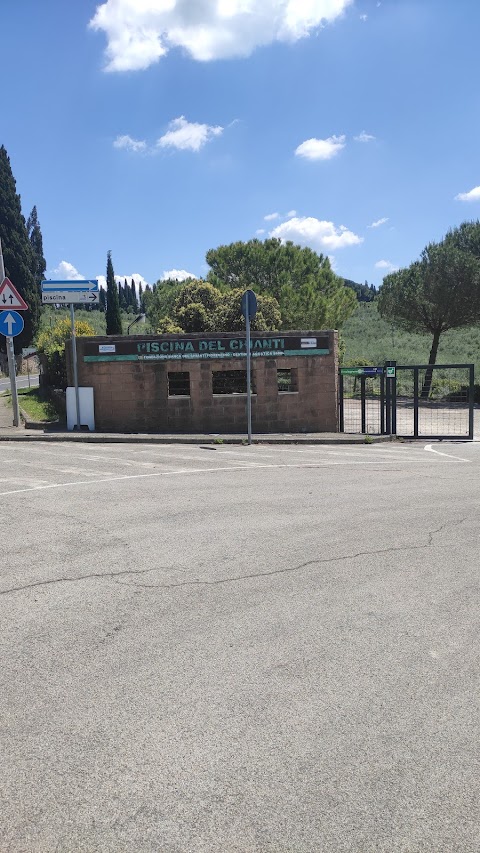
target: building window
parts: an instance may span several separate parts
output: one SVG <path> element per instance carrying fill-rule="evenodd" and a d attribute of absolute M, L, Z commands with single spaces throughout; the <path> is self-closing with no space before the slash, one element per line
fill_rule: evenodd
<path fill-rule="evenodd" d="M 247 381 L 246 370 L 231 370 L 229 371 L 212 371 L 212 386 L 213 394 L 233 395 L 234 394 L 247 394 Z M 254 394 L 253 384 L 252 382 L 252 391 Z"/>
<path fill-rule="evenodd" d="M 190 374 L 187 372 L 168 372 L 168 396 L 190 396 Z"/>
<path fill-rule="evenodd" d="M 277 384 L 279 393 L 298 392 L 297 369 L 277 369 Z"/>

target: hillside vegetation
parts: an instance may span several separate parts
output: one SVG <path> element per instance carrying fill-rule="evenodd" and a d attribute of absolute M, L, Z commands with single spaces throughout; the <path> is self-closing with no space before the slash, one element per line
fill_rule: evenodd
<path fill-rule="evenodd" d="M 351 363 L 362 359 L 373 365 L 382 365 L 385 360 L 396 360 L 398 364 L 410 365 L 419 364 L 427 365 L 432 339 L 432 335 L 409 333 L 394 327 L 379 316 L 376 302 L 359 303 L 353 315 L 346 321 L 341 333 L 345 346 L 344 363 Z M 480 327 L 470 327 L 446 332 L 441 336 L 437 359 L 437 364 L 452 363 L 474 363 L 476 376 L 480 376 Z"/>

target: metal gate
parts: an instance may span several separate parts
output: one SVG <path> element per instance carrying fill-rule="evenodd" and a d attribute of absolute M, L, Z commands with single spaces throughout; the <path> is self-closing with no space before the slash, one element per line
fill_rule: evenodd
<path fill-rule="evenodd" d="M 387 362 L 383 367 L 365 367 L 341 368 L 339 372 L 339 418 L 340 432 L 362 434 L 394 435 L 405 438 L 473 440 L 474 430 L 474 364 L 424 365 L 398 365 L 394 362 Z"/>

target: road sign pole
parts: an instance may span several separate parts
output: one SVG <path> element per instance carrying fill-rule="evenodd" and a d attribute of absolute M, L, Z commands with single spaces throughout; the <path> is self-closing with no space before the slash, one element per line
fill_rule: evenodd
<path fill-rule="evenodd" d="M 257 301 L 255 293 L 249 289 L 243 293 L 241 304 L 241 310 L 246 322 L 246 341 L 247 381 L 247 422 L 248 444 L 252 445 L 252 410 L 251 387 L 251 337 L 250 333 L 251 329 L 250 324 L 251 319 L 255 317 L 257 309 Z"/>
<path fill-rule="evenodd" d="M 80 417 L 80 402 L 79 395 L 78 372 L 76 338 L 75 327 L 75 317 L 74 306 L 72 303 L 70 306 L 72 337 L 72 353 L 73 367 L 75 391 L 76 411 L 76 426 L 77 430 L 81 430 Z"/>
<path fill-rule="evenodd" d="M 17 385 L 16 380 L 15 355 L 14 350 L 13 337 L 6 336 L 9 374 L 11 389 L 11 395 L 13 411 L 13 426 L 18 427 L 20 423 Z M 5 273 L 1 240 L 0 241 L 0 283 L 5 279 Z"/>
<path fill-rule="evenodd" d="M 20 423 L 18 395 L 16 377 L 15 357 L 13 337 L 6 337 L 7 344 L 8 364 L 11 389 L 11 395 L 13 411 L 13 426 L 18 427 Z"/>
<path fill-rule="evenodd" d="M 247 309 L 246 316 L 246 337 L 247 359 L 247 420 L 248 444 L 252 445 L 252 411 L 251 388 L 251 355 L 250 332 L 250 313 Z"/>

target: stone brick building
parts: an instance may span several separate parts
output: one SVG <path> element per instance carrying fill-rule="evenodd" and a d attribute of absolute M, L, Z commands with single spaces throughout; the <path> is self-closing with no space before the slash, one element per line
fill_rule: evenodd
<path fill-rule="evenodd" d="M 93 387 L 96 429 L 109 432 L 204 433 L 239 433 L 246 431 L 246 370 L 245 337 L 239 334 L 205 334 L 77 338 L 79 385 Z M 252 333 L 252 411 L 253 431 L 259 433 L 290 432 L 335 432 L 338 428 L 337 386 L 338 362 L 338 336 L 336 331 Z M 69 383 L 73 384 L 71 364 L 69 358 Z"/>

